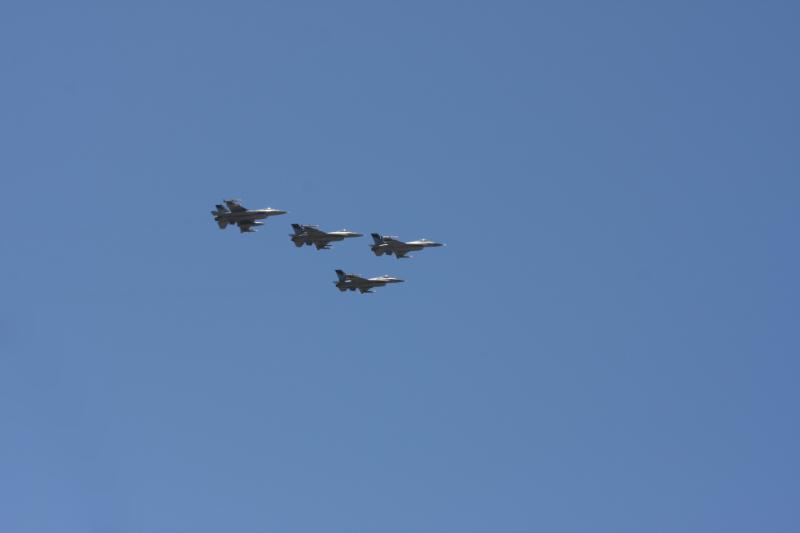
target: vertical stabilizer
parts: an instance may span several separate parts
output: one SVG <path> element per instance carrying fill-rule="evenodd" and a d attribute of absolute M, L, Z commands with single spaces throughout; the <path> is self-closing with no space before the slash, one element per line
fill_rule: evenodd
<path fill-rule="evenodd" d="M 228 226 L 228 221 L 225 216 L 229 214 L 229 212 L 224 206 L 220 204 L 216 204 L 216 208 L 213 212 L 212 210 L 211 213 L 217 222 L 220 229 L 224 229 Z"/>

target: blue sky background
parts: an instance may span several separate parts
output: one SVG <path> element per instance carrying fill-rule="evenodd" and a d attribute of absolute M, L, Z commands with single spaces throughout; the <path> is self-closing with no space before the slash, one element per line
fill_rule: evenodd
<path fill-rule="evenodd" d="M 793 2 L 366 2 L 4 3 L 0 7 L 0 189 L 5 217 L 0 240 L 0 530 L 7 532 L 589 532 L 790 532 L 800 523 L 799 314 L 798 10 Z M 367 237 L 335 245 L 331 251 L 298 250 L 287 240 L 291 221 L 448 242 L 406 261 L 371 256 Z M 217 229 L 208 212 L 221 197 L 290 210 L 250 236 Z M 367 295 L 341 294 L 332 285 L 335 267 L 367 275 L 394 274 L 408 281 Z"/>

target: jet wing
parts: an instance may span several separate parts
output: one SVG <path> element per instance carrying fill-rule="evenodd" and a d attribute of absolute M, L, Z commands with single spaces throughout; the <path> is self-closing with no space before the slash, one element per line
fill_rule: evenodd
<path fill-rule="evenodd" d="M 225 203 L 230 210 L 230 211 L 234 213 L 247 211 L 247 209 L 235 200 L 225 200 Z"/>
<path fill-rule="evenodd" d="M 328 242 L 318 241 L 315 244 L 317 250 L 326 249 L 330 248 L 328 244 Z"/>
<path fill-rule="evenodd" d="M 327 233 L 312 226 L 304 226 L 303 229 L 304 229 L 306 234 L 310 236 L 317 237 L 322 237 L 327 236 Z"/>
<path fill-rule="evenodd" d="M 407 257 L 407 255 L 408 251 L 395 251 L 394 253 L 395 255 L 398 259 Z"/>

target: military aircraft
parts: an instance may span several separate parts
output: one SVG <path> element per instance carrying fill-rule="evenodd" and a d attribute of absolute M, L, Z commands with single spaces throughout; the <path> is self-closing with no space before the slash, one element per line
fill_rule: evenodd
<path fill-rule="evenodd" d="M 330 249 L 330 243 L 334 241 L 341 241 L 347 238 L 361 237 L 362 234 L 346 230 L 327 232 L 320 230 L 317 226 L 311 225 L 291 224 L 294 231 L 290 236 L 296 247 L 302 247 L 304 244 L 309 246 L 315 245 L 317 250 L 326 249 Z"/>
<path fill-rule="evenodd" d="M 344 271 L 336 269 L 336 273 L 339 281 L 334 282 L 337 288 L 343 292 L 347 290 L 354 291 L 358 290 L 362 293 L 373 293 L 372 288 L 379 287 L 393 283 L 402 283 L 404 280 L 386 275 L 370 278 L 365 278 L 352 274 L 346 274 Z"/>
<path fill-rule="evenodd" d="M 371 233 L 374 242 L 371 246 L 371 249 L 376 256 L 381 256 L 385 254 L 390 256 L 394 254 L 399 259 L 413 257 L 407 255 L 409 252 L 423 250 L 424 248 L 445 246 L 444 244 L 424 239 L 405 242 L 400 240 L 395 236 L 383 236 L 377 233 Z"/>
<path fill-rule="evenodd" d="M 254 232 L 253 227 L 264 225 L 257 221 L 271 216 L 282 215 L 288 212 L 271 208 L 250 210 L 246 208 L 237 200 L 224 200 L 225 205 L 219 204 L 216 205 L 216 210 L 211 212 L 218 224 L 220 229 L 225 229 L 229 223 L 238 225 L 241 233 L 250 232 Z"/>

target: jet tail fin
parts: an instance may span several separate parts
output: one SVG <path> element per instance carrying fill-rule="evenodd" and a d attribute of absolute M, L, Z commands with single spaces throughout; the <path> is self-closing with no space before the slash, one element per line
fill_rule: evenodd
<path fill-rule="evenodd" d="M 220 229 L 224 229 L 228 226 L 228 221 L 222 217 L 230 212 L 221 204 L 216 204 L 216 209 L 211 212 L 217 222 Z"/>
<path fill-rule="evenodd" d="M 371 233 L 371 235 L 375 244 L 380 244 L 383 242 L 383 238 L 380 234 L 376 233 Z"/>
<path fill-rule="evenodd" d="M 344 282 L 346 280 L 345 273 L 345 272 L 339 269 L 335 270 L 335 271 L 340 282 Z"/>
<path fill-rule="evenodd" d="M 302 234 L 304 230 L 302 225 L 293 223 L 291 225 L 294 231 L 294 235 L 298 235 Z"/>

